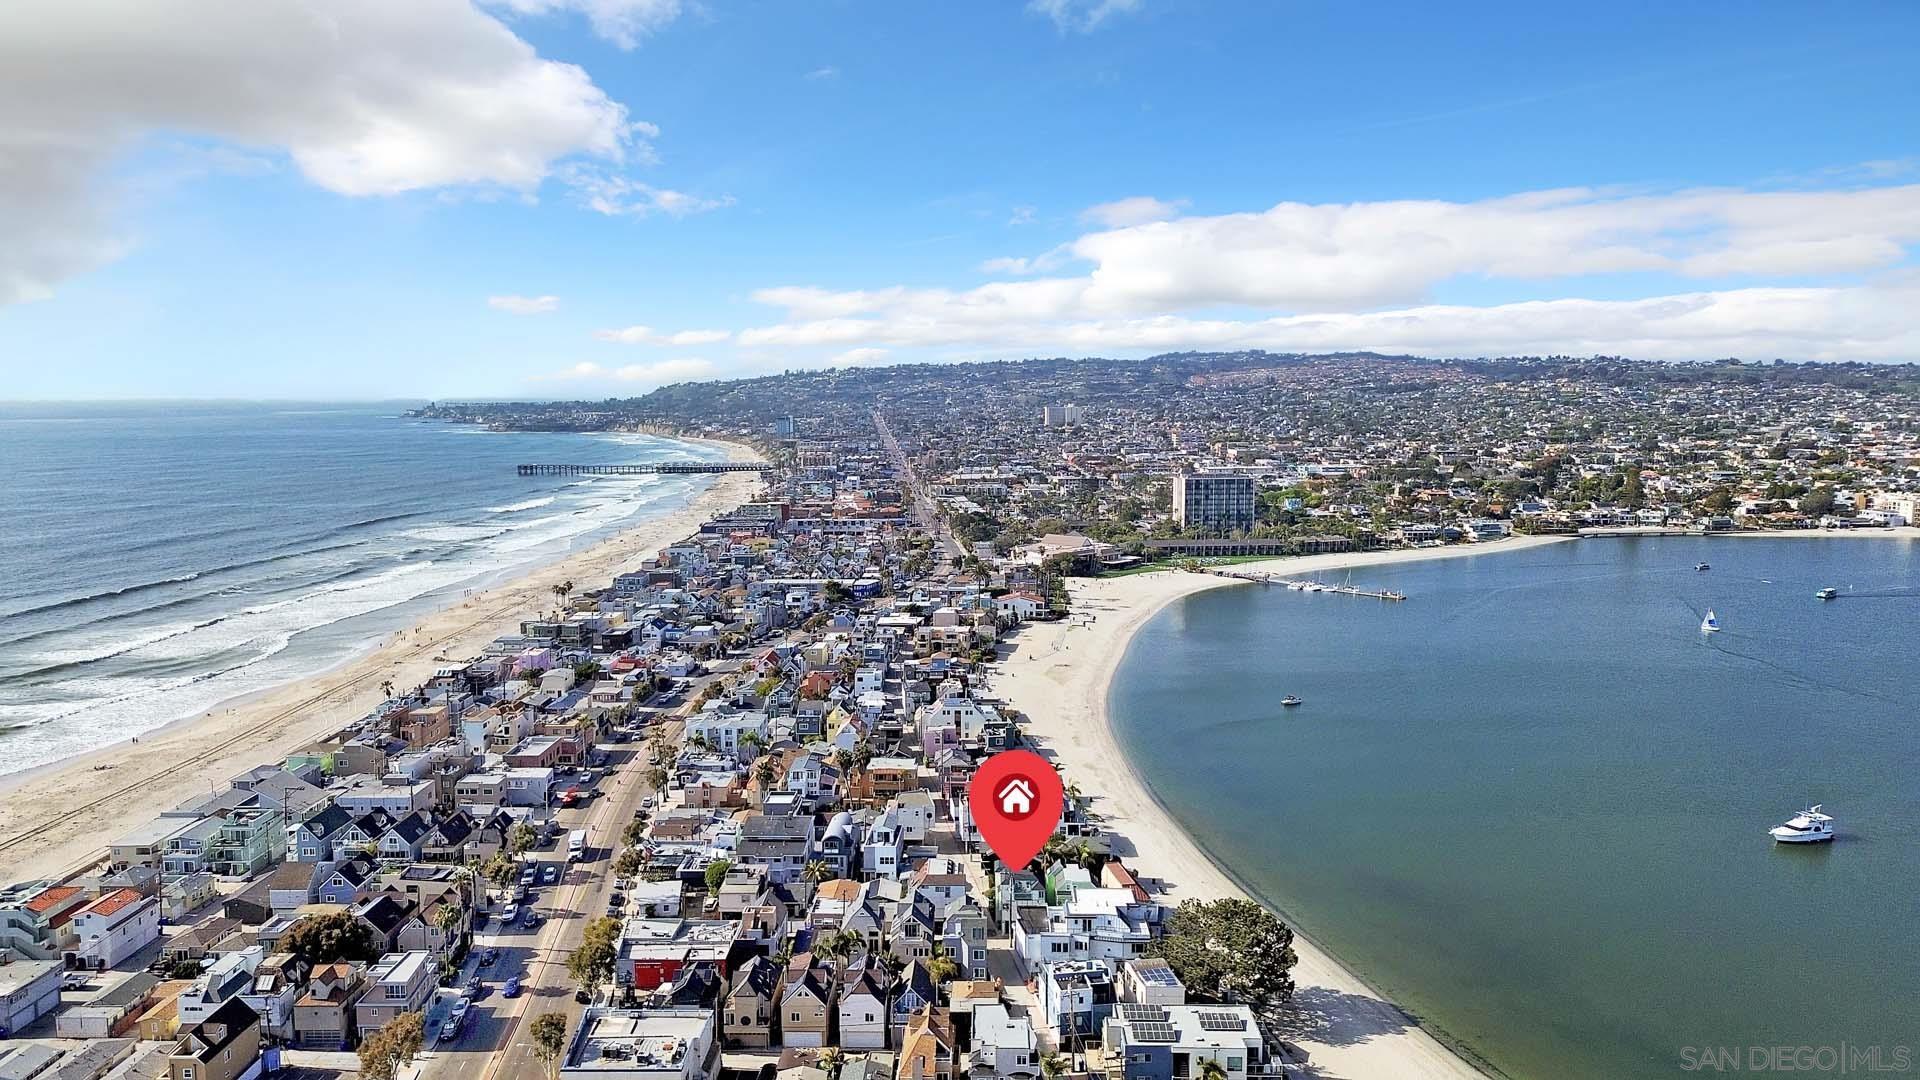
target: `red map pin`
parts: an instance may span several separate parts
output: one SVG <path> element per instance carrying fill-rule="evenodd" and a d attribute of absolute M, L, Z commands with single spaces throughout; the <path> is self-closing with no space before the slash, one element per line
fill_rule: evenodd
<path fill-rule="evenodd" d="M 1047 761 L 1029 750 L 1009 750 L 992 755 L 982 763 L 969 784 L 969 808 L 976 827 L 997 857 L 1010 868 L 1023 869 L 1047 843 L 1061 819 L 1065 797 L 1059 775 Z"/>

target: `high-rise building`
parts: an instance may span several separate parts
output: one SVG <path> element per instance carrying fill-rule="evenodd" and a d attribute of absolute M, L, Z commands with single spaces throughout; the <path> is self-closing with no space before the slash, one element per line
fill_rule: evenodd
<path fill-rule="evenodd" d="M 1069 404 L 1058 406 L 1044 406 L 1043 411 L 1043 427 L 1059 427 L 1070 426 L 1081 422 L 1084 418 L 1084 407 Z"/>
<path fill-rule="evenodd" d="M 1175 476 L 1172 481 L 1172 508 L 1183 528 L 1195 528 L 1218 532 L 1250 529 L 1254 525 L 1256 510 L 1255 483 L 1253 477 L 1227 473 L 1199 473 Z"/>

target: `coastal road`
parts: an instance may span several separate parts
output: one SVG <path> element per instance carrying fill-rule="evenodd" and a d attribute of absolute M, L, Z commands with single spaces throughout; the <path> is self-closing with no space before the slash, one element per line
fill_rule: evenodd
<path fill-rule="evenodd" d="M 621 835 L 647 796 L 660 794 L 642 778 L 648 767 L 645 739 L 620 745 L 608 759 L 617 767 L 600 782 L 601 795 L 581 808 L 559 811 L 555 817 L 563 831 L 586 828 L 591 859 L 572 866 L 559 885 L 542 887 L 533 904 L 545 920 L 535 930 L 503 929 L 495 922 L 475 941 L 475 948 L 498 947 L 502 959 L 490 969 L 478 969 L 471 960 L 460 982 L 479 970 L 489 985 L 462 1037 L 420 1056 L 418 1080 L 546 1080 L 547 1070 L 534 1054 L 527 1029 L 539 1014 L 557 1012 L 567 1015 L 570 1031 L 582 1012 L 566 967 L 567 956 L 580 939 L 586 923 L 608 913 L 607 901 L 613 890 L 612 861 L 622 846 Z M 681 693 L 690 706 L 707 686 L 738 667 L 728 662 L 724 670 L 690 679 Z M 529 855 L 536 862 L 565 861 L 564 837 L 551 850 Z M 504 999 L 499 990 L 513 973 L 521 976 L 523 990 L 517 999 Z M 677 746 L 683 738 L 684 721 L 676 718 L 659 725 Z"/>
<path fill-rule="evenodd" d="M 476 936 L 475 952 L 484 947 L 499 948 L 501 960 L 489 969 L 478 969 L 471 961 L 461 980 L 478 971 L 489 985 L 485 996 L 475 1003 L 475 1016 L 459 1039 L 421 1055 L 419 1080 L 544 1080 L 548 1072 L 535 1055 L 527 1031 L 533 1017 L 558 1011 L 576 1023 L 580 1014 L 565 959 L 580 938 L 586 923 L 605 914 L 613 883 L 612 862 L 621 846 L 621 834 L 644 799 L 655 792 L 642 778 L 648 767 L 644 742 L 622 743 L 609 759 L 616 769 L 601 781 L 602 794 L 583 808 L 560 811 L 555 817 L 563 831 L 586 829 L 589 858 L 566 869 L 560 885 L 540 887 L 531 903 L 544 921 L 532 931 L 490 924 L 488 933 Z M 566 863 L 565 835 L 549 849 L 529 853 L 535 863 Z M 517 999 L 502 998 L 500 988 L 515 973 L 522 978 L 522 992 Z M 677 741 L 682 722 L 672 720 L 665 727 Z"/>

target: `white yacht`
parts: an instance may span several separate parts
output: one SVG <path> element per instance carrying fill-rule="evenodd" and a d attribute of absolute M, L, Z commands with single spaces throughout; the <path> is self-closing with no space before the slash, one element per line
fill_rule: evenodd
<path fill-rule="evenodd" d="M 1715 614 L 1710 608 L 1706 614 L 1700 626 L 1700 631 L 1708 633 L 1715 632 L 1719 632 L 1721 628 L 1718 623 Z"/>
<path fill-rule="evenodd" d="M 1829 600 L 1834 599 L 1837 595 L 1837 589 L 1828 586 L 1817 591 L 1815 595 L 1818 599 L 1825 600 Z"/>
<path fill-rule="evenodd" d="M 1769 830 L 1770 835 L 1778 843 L 1810 843 L 1827 842 L 1834 839 L 1833 818 L 1823 813 L 1821 804 L 1816 804 L 1796 814 L 1786 822 Z"/>
<path fill-rule="evenodd" d="M 1302 704 L 1302 699 L 1293 695 L 1289 695 L 1281 699 L 1280 704 L 1285 707 L 1292 707 Z"/>

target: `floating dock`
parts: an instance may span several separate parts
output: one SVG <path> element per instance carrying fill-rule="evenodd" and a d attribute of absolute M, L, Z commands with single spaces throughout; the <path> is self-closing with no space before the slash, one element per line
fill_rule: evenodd
<path fill-rule="evenodd" d="M 1297 591 L 1322 592 L 1388 601 L 1402 601 L 1407 598 L 1405 594 L 1389 591 L 1366 590 L 1350 585 L 1337 585 L 1302 579 L 1291 579 L 1267 573 L 1209 568 L 1202 571 L 1220 576 L 1248 581 L 1270 586 L 1282 586 Z"/>

